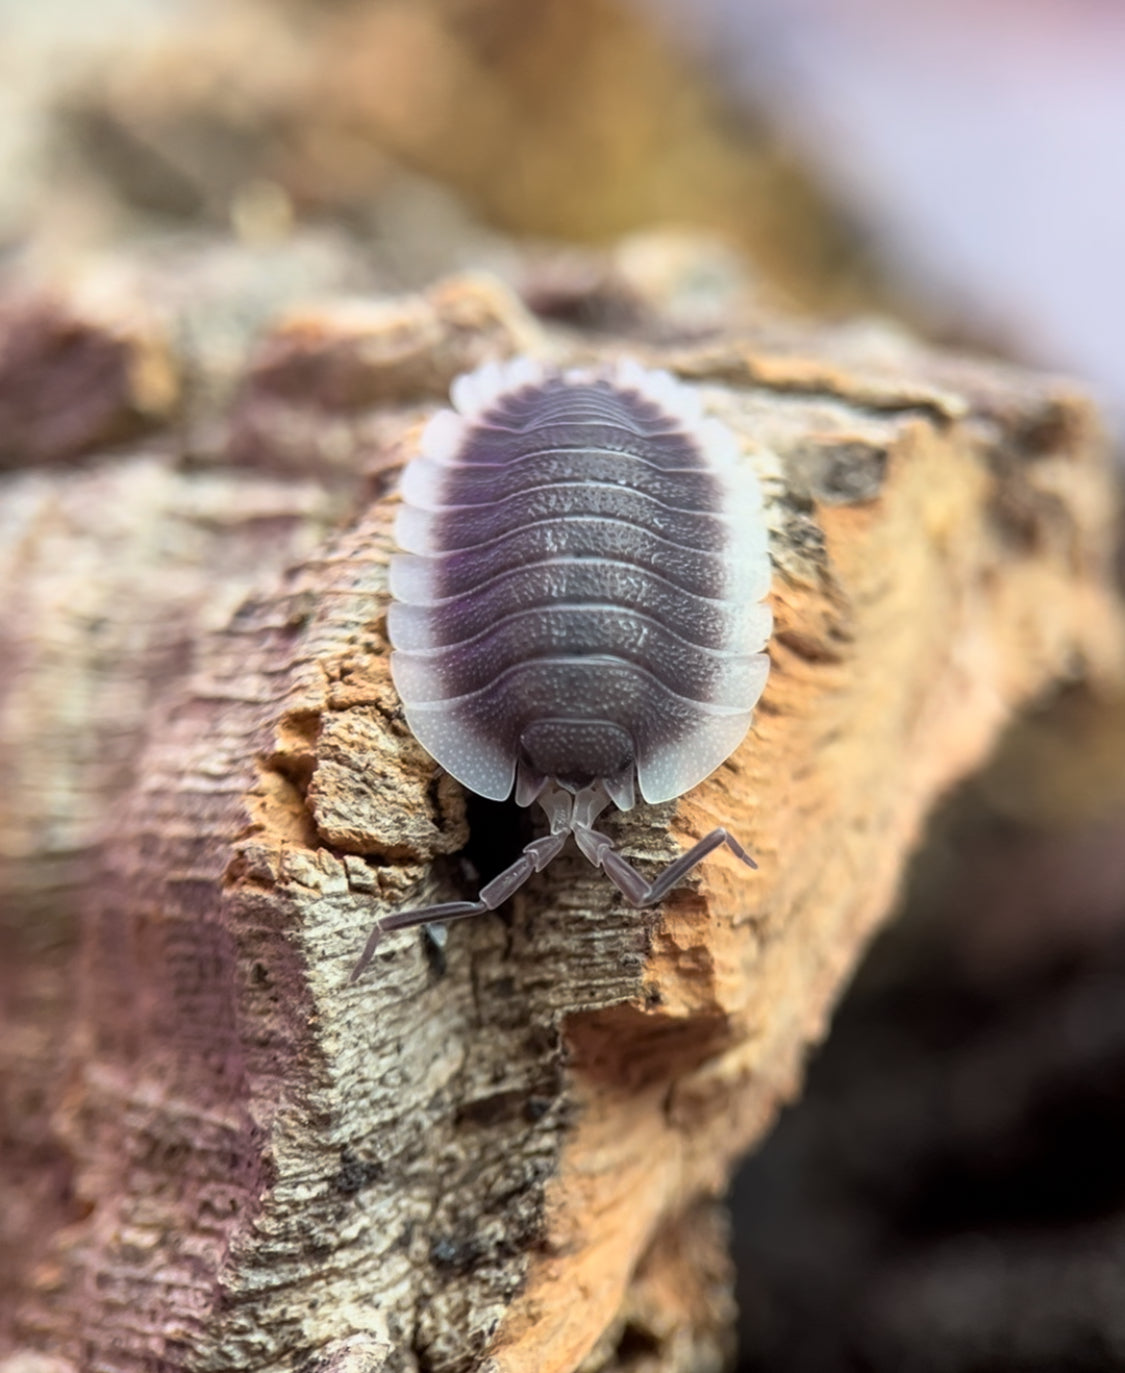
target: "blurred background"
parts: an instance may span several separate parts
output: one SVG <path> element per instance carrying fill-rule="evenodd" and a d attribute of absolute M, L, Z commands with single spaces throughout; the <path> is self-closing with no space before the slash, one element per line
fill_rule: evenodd
<path fill-rule="evenodd" d="M 665 280 L 684 321 L 705 330 L 715 298 L 737 292 L 748 308 L 832 317 L 887 316 L 935 340 L 1076 374 L 1098 393 L 1115 433 L 1125 412 L 1125 273 L 1125 8 L 1114 0 L 460 0 L 37 0 L 0 0 L 0 293 L 47 283 L 104 307 L 127 292 L 174 307 L 179 330 L 210 329 L 206 355 L 235 354 L 279 305 L 319 292 L 410 289 L 450 270 L 481 266 L 513 281 L 543 314 L 575 315 L 596 286 L 603 324 L 628 327 L 631 284 Z M 802 1370 L 1107 1370 L 1125 1367 L 1125 709 L 1074 689 L 1013 729 L 991 768 L 948 802 L 914 868 L 897 921 L 872 951 L 811 1068 L 807 1092 L 740 1176 L 734 1193 L 742 1370 Z M 238 314 L 192 313 L 238 280 Z M 223 386 L 215 369 L 192 384 Z"/>

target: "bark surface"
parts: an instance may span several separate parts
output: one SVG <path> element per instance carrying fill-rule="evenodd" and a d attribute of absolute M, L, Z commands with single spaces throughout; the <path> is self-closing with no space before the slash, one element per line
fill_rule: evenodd
<path fill-rule="evenodd" d="M 285 317 L 202 418 L 173 386 L 142 407 L 124 386 L 120 428 L 104 412 L 5 453 L 2 695 L 5 973 L 3 1245 L 12 1369 L 35 1366 L 34 1350 L 71 1368 L 201 1370 L 697 1370 L 721 1366 L 733 1319 L 720 1198 L 736 1160 L 767 1131 L 874 929 L 891 913 L 904 868 L 934 801 L 984 758 L 1015 710 L 1059 681 L 1118 674 L 1122 633 L 1110 582 L 1113 505 L 1102 442 L 1087 404 L 1058 383 L 931 352 L 888 330 L 805 331 L 759 319 L 703 341 L 652 340 L 654 313 L 631 340 L 539 323 L 503 287 L 465 277 L 403 301 L 350 301 Z M 475 894 L 465 855 L 486 875 L 526 841 L 522 811 L 476 803 L 438 770 L 406 729 L 388 671 L 384 613 L 395 473 L 456 372 L 521 350 L 579 363 L 624 351 L 683 376 L 738 434 L 765 487 L 775 573 L 771 678 L 748 741 L 707 783 L 672 805 L 641 808 L 606 825 L 627 858 L 649 871 L 718 823 L 730 827 L 761 864 L 752 875 L 721 850 L 656 912 L 636 913 L 576 853 L 559 860 L 500 913 L 452 926 L 443 947 L 416 930 L 388 937 L 358 985 L 347 980 L 373 920 L 402 904 Z M 146 447 L 104 448 L 144 422 Z"/>

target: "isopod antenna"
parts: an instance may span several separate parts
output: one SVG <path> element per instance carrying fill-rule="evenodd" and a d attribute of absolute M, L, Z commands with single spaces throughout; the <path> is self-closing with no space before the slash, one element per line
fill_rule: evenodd
<path fill-rule="evenodd" d="M 729 831 L 718 826 L 670 864 L 651 883 L 614 850 L 611 839 L 593 828 L 594 821 L 612 801 L 600 781 L 574 794 L 556 786 L 545 791 L 538 798 L 549 819 L 551 833 L 528 844 L 515 862 L 482 888 L 476 901 L 445 902 L 417 909 L 396 911 L 376 924 L 348 981 L 355 982 L 369 965 L 384 935 L 393 931 L 454 921 L 496 910 L 536 873 L 543 870 L 562 850 L 571 834 L 580 850 L 593 865 L 601 868 L 633 907 L 644 908 L 659 902 L 714 850 L 724 844 L 744 863 L 753 869 L 758 866 Z"/>

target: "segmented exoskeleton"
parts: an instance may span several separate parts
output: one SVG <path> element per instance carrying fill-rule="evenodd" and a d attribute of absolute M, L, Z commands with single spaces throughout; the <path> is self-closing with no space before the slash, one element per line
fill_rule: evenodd
<path fill-rule="evenodd" d="M 561 851 L 569 835 L 636 907 L 655 903 L 707 854 L 723 843 L 751 867 L 753 862 L 727 830 L 716 828 L 649 884 L 593 825 L 607 805 L 629 810 L 638 792 L 649 803 L 671 800 L 694 787 L 730 755 L 745 735 L 768 673 L 770 563 L 758 481 L 729 429 L 704 415 L 697 393 L 668 375 L 625 360 L 612 367 L 558 371 L 526 358 L 483 367 L 453 383 L 453 405 L 431 420 L 403 477 L 396 538 L 403 551 L 391 561 L 389 628 L 394 679 L 412 732 L 446 770 L 480 796 L 542 805 L 551 828 L 472 900 L 398 912 L 380 921 L 352 977 L 360 975 L 384 932 L 493 910 Z"/>

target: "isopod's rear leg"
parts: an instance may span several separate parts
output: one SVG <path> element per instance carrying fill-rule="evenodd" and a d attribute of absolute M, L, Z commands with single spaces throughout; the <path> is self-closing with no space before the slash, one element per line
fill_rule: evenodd
<path fill-rule="evenodd" d="M 515 862 L 482 888 L 476 902 L 449 902 L 418 909 L 397 911 L 377 922 L 370 935 L 363 952 L 349 976 L 349 982 L 356 982 L 372 959 L 382 937 L 389 932 L 436 923 L 448 923 L 497 909 L 537 871 L 542 870 L 562 850 L 567 838 L 567 832 L 547 836 L 530 842 Z"/>
<path fill-rule="evenodd" d="M 602 868 L 631 904 L 637 907 L 645 907 L 660 901 L 698 864 L 715 849 L 724 844 L 740 859 L 753 869 L 758 866 L 732 835 L 721 827 L 712 831 L 679 858 L 670 863 L 651 884 L 634 868 L 614 850 L 609 839 L 596 831 L 575 827 L 575 838 L 586 857 L 593 863 Z"/>

